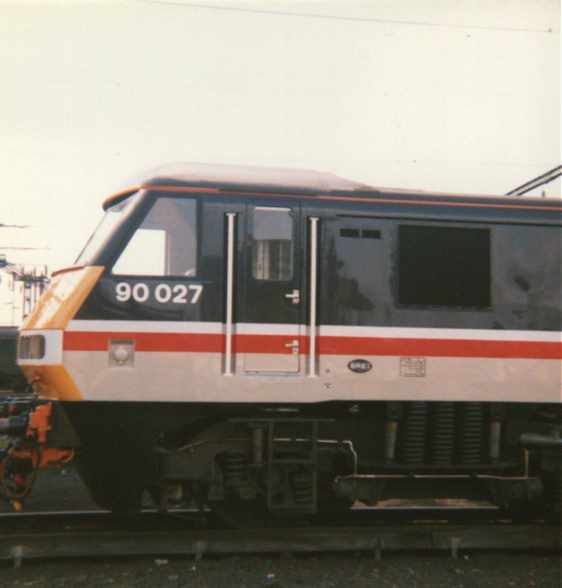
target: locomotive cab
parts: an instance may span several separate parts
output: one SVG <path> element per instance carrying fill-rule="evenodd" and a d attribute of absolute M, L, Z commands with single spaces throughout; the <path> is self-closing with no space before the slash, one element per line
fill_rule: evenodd
<path fill-rule="evenodd" d="M 19 363 L 39 394 L 59 402 L 80 438 L 79 467 L 97 502 L 118 512 L 136 509 L 145 488 L 165 504 L 171 488 L 191 501 L 224 512 L 308 513 L 346 508 L 358 500 L 371 505 L 389 497 L 485 497 L 510 510 L 545 504 L 547 512 L 559 513 L 560 491 L 561 258 L 559 201 L 439 195 L 375 189 L 324 173 L 185 165 L 159 171 L 104 202 L 105 215 L 73 267 L 59 272 L 20 333 Z"/>

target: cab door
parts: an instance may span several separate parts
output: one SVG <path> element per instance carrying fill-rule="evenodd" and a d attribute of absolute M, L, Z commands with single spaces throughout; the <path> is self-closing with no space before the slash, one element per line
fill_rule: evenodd
<path fill-rule="evenodd" d="M 301 343 L 300 338 L 303 307 L 299 258 L 299 206 L 290 201 L 286 203 L 262 201 L 247 204 L 245 235 L 245 279 L 243 301 L 243 322 L 237 326 L 243 370 L 247 373 L 298 373 L 300 369 Z"/>

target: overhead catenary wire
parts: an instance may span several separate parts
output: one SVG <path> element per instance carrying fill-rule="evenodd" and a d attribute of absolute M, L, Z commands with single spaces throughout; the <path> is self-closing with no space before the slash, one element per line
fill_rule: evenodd
<path fill-rule="evenodd" d="M 549 183 L 556 179 L 562 175 L 562 165 L 559 165 L 546 172 L 530 180 L 506 193 L 507 196 L 521 196 L 536 188 Z"/>
<path fill-rule="evenodd" d="M 0 250 L 22 250 L 26 251 L 33 250 L 49 250 L 52 248 L 48 247 L 39 247 L 17 246 L 8 246 L 0 245 Z"/>
<path fill-rule="evenodd" d="M 500 27 L 466 24 L 457 24 L 401 19 L 393 19 L 377 17 L 349 16 L 330 14 L 297 12 L 267 9 L 204 3 L 200 2 L 184 2 L 180 0 L 136 0 L 143 3 L 149 4 L 190 8 L 219 11 L 223 11 L 286 17 L 294 17 L 342 21 L 400 25 L 405 26 L 428 27 L 463 30 L 499 31 L 510 32 L 522 32 L 544 34 L 556 33 L 552 28 L 541 29 L 518 27 Z"/>

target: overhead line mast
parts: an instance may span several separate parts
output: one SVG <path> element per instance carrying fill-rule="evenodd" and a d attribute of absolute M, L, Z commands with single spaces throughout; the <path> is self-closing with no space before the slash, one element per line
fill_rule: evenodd
<path fill-rule="evenodd" d="M 14 292 L 16 282 L 23 283 L 22 296 L 22 314 L 24 319 L 30 313 L 49 282 L 49 276 L 47 266 L 40 264 L 24 264 L 11 262 L 4 251 L 16 251 L 47 250 L 51 248 L 47 247 L 6 246 L 0 246 L 0 272 L 4 272 L 10 276 L 12 281 L 12 292 Z M 17 225 L 0 223 L 0 228 L 8 228 L 25 229 L 30 227 L 27 225 Z M 15 302 L 13 293 L 12 296 L 12 322 L 14 322 Z"/>

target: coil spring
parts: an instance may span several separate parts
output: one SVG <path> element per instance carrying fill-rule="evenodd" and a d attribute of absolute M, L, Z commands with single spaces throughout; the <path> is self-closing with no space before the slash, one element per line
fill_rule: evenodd
<path fill-rule="evenodd" d="M 428 408 L 426 402 L 412 402 L 409 406 L 408 412 L 406 420 L 402 448 L 402 454 L 404 463 L 410 465 L 420 465 L 424 463 L 425 449 L 425 442 L 427 426 Z"/>
<path fill-rule="evenodd" d="M 476 402 L 469 402 L 464 407 L 462 418 L 461 460 L 463 465 L 474 465 L 481 463 L 483 420 L 484 420 L 483 407 L 482 403 Z"/>
<path fill-rule="evenodd" d="M 455 405 L 451 402 L 439 402 L 434 406 L 433 417 L 433 429 L 431 441 L 431 460 L 434 465 L 450 465 L 453 460 L 455 442 Z"/>
<path fill-rule="evenodd" d="M 224 486 L 228 489 L 237 489 L 242 486 L 244 479 L 244 474 L 247 464 L 247 460 L 245 454 L 233 452 L 228 452 L 223 455 L 222 465 L 224 478 Z"/>
<path fill-rule="evenodd" d="M 302 505 L 309 505 L 313 503 L 314 496 L 313 481 L 313 477 L 310 472 L 300 471 L 292 475 L 292 481 L 295 503 Z"/>

